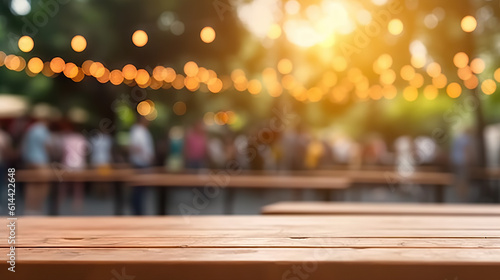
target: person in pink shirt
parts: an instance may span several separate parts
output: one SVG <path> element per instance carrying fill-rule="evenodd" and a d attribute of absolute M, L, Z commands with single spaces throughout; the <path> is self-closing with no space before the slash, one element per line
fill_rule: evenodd
<path fill-rule="evenodd" d="M 87 141 L 81 133 L 76 132 L 71 124 L 67 123 L 63 126 L 62 137 L 62 166 L 69 172 L 85 170 L 86 166 Z M 72 188 L 73 194 L 73 211 L 80 213 L 83 207 L 84 187 L 83 182 L 65 183 L 63 179 L 63 184 L 61 184 L 59 195 L 59 202 L 63 201 L 68 187 Z"/>
<path fill-rule="evenodd" d="M 187 133 L 185 139 L 184 151 L 186 167 L 189 169 L 197 169 L 204 168 L 206 159 L 207 151 L 207 136 L 202 122 L 198 121 Z"/>

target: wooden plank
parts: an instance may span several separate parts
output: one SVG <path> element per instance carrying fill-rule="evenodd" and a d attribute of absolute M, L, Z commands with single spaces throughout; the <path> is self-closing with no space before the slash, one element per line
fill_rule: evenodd
<path fill-rule="evenodd" d="M 261 210 L 261 214 L 272 215 L 364 215 L 429 215 L 480 216 L 500 216 L 500 205 L 490 204 L 492 205 L 450 204 L 425 204 L 403 203 L 352 203 L 330 202 L 281 202 L 265 206 Z"/>
<path fill-rule="evenodd" d="M 3 279 L 67 279 L 69 275 L 73 279 L 149 279 L 216 279 L 227 280 L 236 278 L 245 280 L 256 279 L 265 280 L 284 279 L 351 280 L 372 279 L 404 279 L 417 280 L 424 279 L 497 280 L 500 273 L 500 249 L 364 249 L 338 248 L 246 249 L 183 248 L 113 249 L 82 249 L 78 248 L 64 249 L 45 248 L 41 249 L 18 249 L 17 274 L 7 274 L 6 249 L 0 249 L 0 274 Z M 130 278 L 119 278 L 126 275 Z"/>
<path fill-rule="evenodd" d="M 259 172 L 250 171 L 240 172 L 236 175 L 229 175 L 226 171 L 214 170 L 204 173 L 195 173 L 191 170 L 187 170 L 186 173 L 163 173 L 161 168 L 152 168 L 144 170 L 127 169 L 97 170 L 92 169 L 80 171 L 59 170 L 55 169 L 37 170 L 18 170 L 16 174 L 17 182 L 46 182 L 55 181 L 78 182 L 128 182 L 132 185 L 165 186 L 204 186 L 208 184 L 217 186 L 238 187 L 270 187 L 272 183 L 278 188 L 287 187 L 300 187 L 315 186 L 319 189 L 344 188 L 346 184 L 354 183 L 365 184 L 407 184 L 438 185 L 442 186 L 449 185 L 454 181 L 452 173 L 436 172 L 423 172 L 419 171 L 404 176 L 395 171 L 363 170 L 321 170 L 311 171 Z M 341 187 L 334 187 L 341 184 Z"/>
<path fill-rule="evenodd" d="M 211 187 L 222 188 L 228 187 L 235 188 L 283 188 L 288 189 L 292 188 L 329 189 L 343 189 L 349 187 L 350 180 L 341 176 L 337 177 L 325 176 L 320 177 L 300 176 L 264 175 L 235 175 L 231 176 L 227 175 L 191 174 L 143 174 L 135 176 L 128 181 L 128 185 L 135 186 L 164 186 L 191 187 L 196 186 L 203 187 L 207 186 Z"/>
<path fill-rule="evenodd" d="M 349 187 L 351 181 L 344 177 L 322 176 L 318 177 L 304 176 L 260 175 L 227 175 L 227 173 L 213 172 L 211 174 L 201 173 L 196 174 L 158 173 L 143 174 L 150 172 L 146 169 L 141 172 L 133 169 L 121 169 L 105 171 L 97 170 L 69 171 L 60 171 L 52 169 L 46 169 L 42 170 L 18 170 L 16 174 L 16 180 L 19 182 L 89 182 L 127 182 L 129 186 L 162 186 L 185 187 L 203 187 L 207 186 L 221 188 L 226 187 L 269 188 L 300 188 L 323 189 L 343 189 Z"/>
<path fill-rule="evenodd" d="M 223 217 L 205 216 L 203 217 L 190 217 L 188 221 L 183 217 L 124 217 L 118 218 L 100 217 L 22 218 L 18 219 L 17 241 L 23 246 L 31 246 L 38 243 L 46 245 L 50 240 L 54 246 L 58 241 L 65 245 L 102 244 L 114 240 L 121 240 L 130 245 L 133 239 L 148 239 L 150 243 L 160 247 L 166 244 L 153 243 L 154 240 L 174 242 L 186 237 L 192 241 L 201 240 L 215 240 L 223 246 L 226 239 L 251 240 L 247 244 L 254 244 L 252 240 L 258 237 L 275 240 L 285 239 L 277 246 L 291 242 L 295 244 L 302 244 L 300 240 L 317 239 L 366 239 L 389 238 L 405 240 L 420 239 L 438 240 L 447 238 L 452 239 L 471 239 L 471 243 L 466 246 L 481 246 L 489 243 L 487 241 L 500 238 L 500 217 L 479 217 L 411 216 L 324 216 L 318 217 L 296 216 L 279 217 L 275 216 L 245 217 L 237 216 Z M 169 242 L 169 246 L 184 245 Z M 475 241 L 487 239 L 478 245 Z M 111 243 L 120 247 L 119 243 Z M 6 243 L 0 245 L 6 247 Z M 263 243 L 269 244 L 268 240 Z"/>
<path fill-rule="evenodd" d="M 465 216 L 391 216 L 387 215 L 377 216 L 366 215 L 344 216 L 305 216 L 299 215 L 286 217 L 278 216 L 179 216 L 157 217 L 152 216 L 138 217 L 18 217 L 18 223 L 23 226 L 18 230 L 47 230 L 51 231 L 72 230 L 124 230 L 128 231 L 161 230 L 204 230 L 211 229 L 228 230 L 232 229 L 244 231 L 249 230 L 260 230 L 267 229 L 271 230 L 298 229 L 312 228 L 316 229 L 346 229 L 350 228 L 395 229 L 443 229 L 447 230 L 470 229 L 500 229 L 500 217 L 494 216 L 483 217 Z"/>
<path fill-rule="evenodd" d="M 16 171 L 16 181 L 19 182 L 32 183 L 55 182 L 122 182 L 128 180 L 129 176 L 133 175 L 138 172 L 134 169 L 117 169 L 107 170 L 91 169 L 78 171 L 62 170 L 55 168 L 48 168 L 40 170 L 33 170 L 29 169 Z"/>
<path fill-rule="evenodd" d="M 352 216 L 215 216 L 191 217 L 188 221 L 183 217 L 59 217 L 22 217 L 18 219 L 17 240 L 17 271 L 14 278 L 7 271 L 7 245 L 0 244 L 0 279 L 67 279 L 69 274 L 72 279 L 119 279 L 123 272 L 139 279 L 223 279 L 234 279 L 235 275 L 240 279 L 294 279 L 342 280 L 383 279 L 497 279 L 500 272 L 500 217 L 442 216 Z"/>
<path fill-rule="evenodd" d="M 378 238 L 368 237 L 323 237 L 319 238 L 311 237 L 291 238 L 286 236 L 262 238 L 254 237 L 217 237 L 209 236 L 193 237 L 185 236 L 167 237 L 161 236 L 144 238 L 117 236 L 102 236 L 98 233 L 90 235 L 86 234 L 74 235 L 76 234 L 53 237 L 42 237 L 38 235 L 20 236 L 17 243 L 17 248 L 495 248 L 500 249 L 500 238 L 478 238 L 474 241 L 469 238 L 394 238 L 382 237 Z"/>

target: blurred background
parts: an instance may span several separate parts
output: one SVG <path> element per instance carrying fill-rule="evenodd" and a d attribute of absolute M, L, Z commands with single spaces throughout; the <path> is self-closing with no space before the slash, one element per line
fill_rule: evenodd
<path fill-rule="evenodd" d="M 123 188 L 125 214 L 153 214 L 158 194 L 154 188 L 124 186 L 116 188 L 109 182 L 96 182 L 92 176 L 110 176 L 117 170 L 153 174 L 207 173 L 230 169 L 236 164 L 239 174 L 315 175 L 314 171 L 337 171 L 336 177 L 353 170 L 397 174 L 397 189 L 389 178 L 386 184 L 372 184 L 367 188 L 350 188 L 342 193 L 342 200 L 390 202 L 397 201 L 423 202 L 432 200 L 429 189 L 404 179 L 429 174 L 453 174 L 454 181 L 444 194 L 447 202 L 499 202 L 498 169 L 500 158 L 500 98 L 496 88 L 500 78 L 500 34 L 498 30 L 500 2 L 484 0 L 434 1 L 404 0 L 208 0 L 204 1 L 56 0 L 0 0 L 0 164 L 3 169 L 29 170 L 34 173 L 19 173 L 17 201 L 22 213 L 30 215 L 48 214 L 50 203 L 57 203 L 63 215 L 111 215 L 118 188 Z M 296 199 L 296 190 L 273 190 L 239 189 L 231 196 L 233 211 L 240 214 L 257 214 L 261 206 L 276 201 Z M 196 188 L 169 188 L 166 207 L 169 214 L 182 214 L 181 204 L 192 201 Z M 223 212 L 224 196 L 219 194 L 195 214 L 219 214 Z M 302 199 L 320 200 L 322 195 L 313 190 L 300 190 Z M 83 174 L 84 170 L 95 170 L 87 179 L 65 180 L 66 174 Z M 2 171 L 2 206 L 7 204 L 6 171 Z M 45 171 L 58 179 L 34 179 Z"/>

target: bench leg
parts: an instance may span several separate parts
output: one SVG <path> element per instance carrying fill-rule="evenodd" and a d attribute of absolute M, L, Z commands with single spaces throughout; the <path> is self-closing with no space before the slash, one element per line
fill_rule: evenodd
<path fill-rule="evenodd" d="M 59 191 L 58 186 L 59 184 L 56 182 L 52 182 L 50 186 L 49 203 L 49 215 L 52 216 L 57 216 L 59 213 L 59 202 L 58 195 Z"/>
<path fill-rule="evenodd" d="M 157 187 L 158 194 L 157 215 L 166 215 L 166 211 L 167 189 L 164 187 Z"/>
<path fill-rule="evenodd" d="M 343 190 L 339 189 L 337 189 L 332 191 L 331 191 L 333 198 L 330 200 L 335 201 L 344 201 L 345 199 Z"/>
<path fill-rule="evenodd" d="M 444 196 L 445 186 L 441 185 L 436 185 L 434 190 L 435 194 L 435 201 L 438 203 L 444 203 Z"/>
<path fill-rule="evenodd" d="M 224 210 L 223 210 L 225 215 L 232 215 L 233 213 L 233 207 L 234 195 L 234 189 L 230 188 L 226 188 L 225 190 L 224 199 Z"/>
<path fill-rule="evenodd" d="M 123 198 L 123 187 L 121 183 L 119 182 L 114 182 L 114 214 L 118 216 L 123 215 L 123 205 L 124 207 Z"/>
<path fill-rule="evenodd" d="M 331 191 L 329 190 L 320 190 L 322 198 L 322 200 L 327 202 L 331 201 Z"/>

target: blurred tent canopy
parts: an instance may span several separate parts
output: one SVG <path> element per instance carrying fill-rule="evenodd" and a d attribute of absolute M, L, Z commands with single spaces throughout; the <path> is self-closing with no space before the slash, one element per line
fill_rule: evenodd
<path fill-rule="evenodd" d="M 24 115 L 28 112 L 29 105 L 26 99 L 18 95 L 6 94 L 0 94 L 0 118 L 13 118 L 20 117 Z"/>

